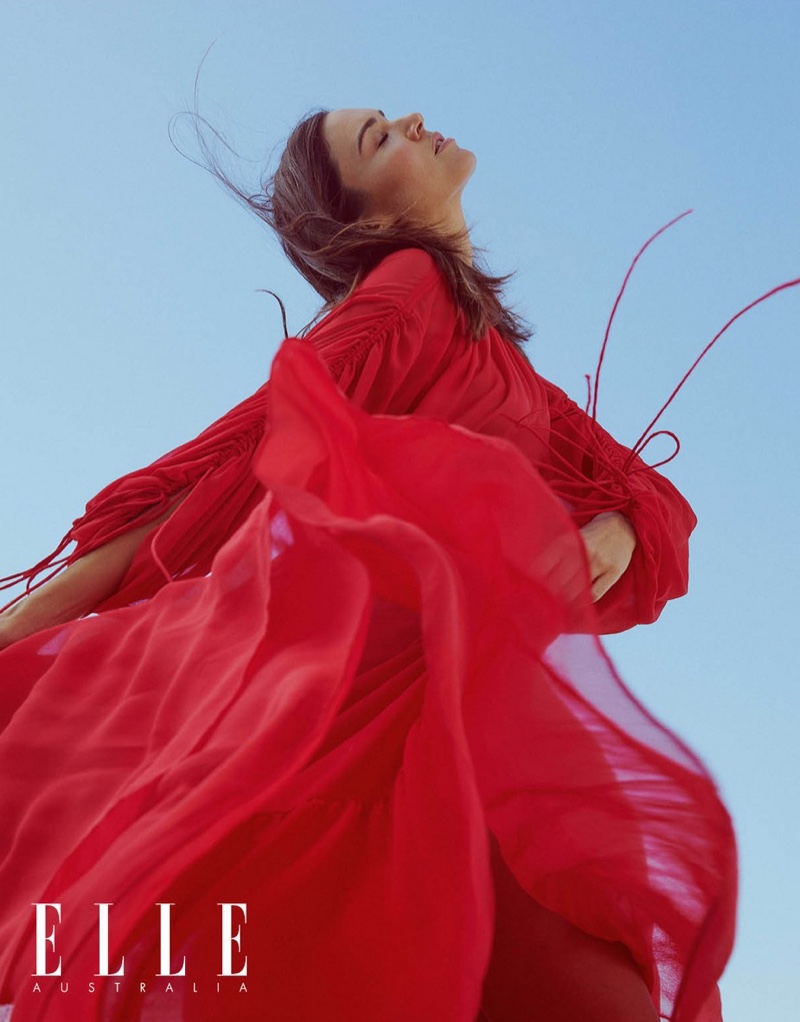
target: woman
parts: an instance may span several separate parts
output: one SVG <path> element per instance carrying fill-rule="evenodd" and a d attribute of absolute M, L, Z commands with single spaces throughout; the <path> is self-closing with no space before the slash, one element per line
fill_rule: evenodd
<path fill-rule="evenodd" d="M 476 157 L 411 114 L 393 121 L 374 109 L 314 113 L 298 125 L 263 196 L 248 196 L 219 176 L 277 231 L 288 257 L 327 302 L 328 314 L 303 337 L 284 341 L 267 384 L 191 442 L 101 490 L 50 557 L 10 580 L 31 579 L 75 539 L 66 568 L 0 617 L 6 728 L 0 746 L 5 775 L 3 892 L 12 891 L 0 930 L 3 994 L 19 1019 L 246 1019 L 451 1022 L 545 1020 L 710 1022 L 721 1018 L 716 983 L 732 948 L 737 862 L 730 819 L 702 762 L 639 705 L 617 677 L 596 636 L 655 620 L 667 601 L 686 592 L 692 509 L 668 481 L 615 441 L 531 366 L 521 351 L 525 328 L 500 300 L 501 281 L 476 268 L 460 199 Z M 30 902 L 61 905 L 60 953 L 74 989 L 30 975 L 53 970 L 55 944 L 35 943 Z M 246 924 L 227 951 L 248 953 L 247 990 L 233 978 L 243 961 L 221 967 L 217 904 L 246 905 Z M 97 968 L 96 904 L 113 904 L 106 968 Z M 159 946 L 154 904 L 173 906 L 167 959 Z"/>

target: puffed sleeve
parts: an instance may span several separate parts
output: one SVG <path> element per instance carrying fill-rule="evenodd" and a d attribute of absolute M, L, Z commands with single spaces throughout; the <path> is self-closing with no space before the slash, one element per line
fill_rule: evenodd
<path fill-rule="evenodd" d="M 569 509 L 577 526 L 581 527 L 597 514 L 607 511 L 618 511 L 627 516 L 636 531 L 637 543 L 630 565 L 621 577 L 595 604 L 603 633 L 617 633 L 640 623 L 651 623 L 657 619 L 668 600 L 684 595 L 689 587 L 688 540 L 698 521 L 689 503 L 669 480 L 616 440 L 554 384 L 540 377 L 546 392 L 550 413 L 551 484 Z"/>

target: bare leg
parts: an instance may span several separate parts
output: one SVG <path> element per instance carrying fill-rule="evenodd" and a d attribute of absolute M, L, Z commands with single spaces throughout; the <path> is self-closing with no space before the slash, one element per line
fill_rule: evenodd
<path fill-rule="evenodd" d="M 484 982 L 481 1011 L 476 1022 L 658 1022 L 659 1017 L 643 978 L 627 948 L 619 942 L 612 943 L 589 935 L 543 907 L 521 888 L 501 857 L 495 840 L 492 835 L 492 862 L 497 903 L 496 927 L 491 958 Z"/>

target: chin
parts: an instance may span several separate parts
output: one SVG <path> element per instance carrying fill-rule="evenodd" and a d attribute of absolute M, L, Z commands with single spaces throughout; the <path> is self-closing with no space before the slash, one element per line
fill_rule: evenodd
<path fill-rule="evenodd" d="M 476 168 L 477 164 L 477 159 L 474 153 L 469 150 L 461 150 L 462 159 L 460 163 L 461 176 L 464 184 L 470 179 Z"/>
<path fill-rule="evenodd" d="M 477 158 L 474 152 L 468 149 L 459 147 L 458 154 L 461 160 L 469 169 L 469 173 L 472 173 L 475 169 L 477 165 Z"/>

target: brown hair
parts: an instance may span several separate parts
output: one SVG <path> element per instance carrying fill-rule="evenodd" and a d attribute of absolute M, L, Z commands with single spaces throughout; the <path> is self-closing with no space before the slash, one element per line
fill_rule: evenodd
<path fill-rule="evenodd" d="M 502 288 L 514 274 L 496 277 L 477 266 L 469 266 L 460 254 L 465 232 L 446 234 L 400 214 L 387 224 L 363 218 L 364 206 L 360 193 L 345 189 L 323 133 L 323 120 L 328 111 L 320 108 L 301 119 L 290 133 L 276 171 L 262 180 L 260 192 L 250 195 L 224 172 L 216 155 L 196 125 L 209 123 L 193 111 L 198 140 L 205 161 L 204 165 L 236 199 L 275 231 L 288 258 L 326 303 L 314 321 L 347 296 L 386 255 L 403 248 L 416 247 L 428 252 L 442 271 L 473 339 L 480 339 L 491 325 L 512 343 L 523 344 L 532 332 L 520 317 L 502 303 Z M 230 149 L 214 128 L 211 132 Z"/>

